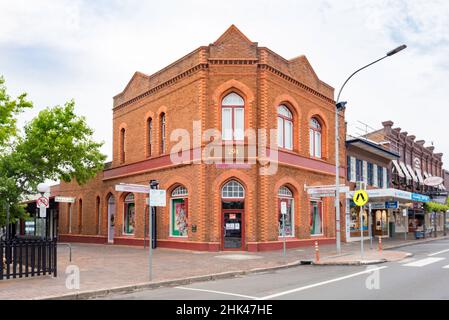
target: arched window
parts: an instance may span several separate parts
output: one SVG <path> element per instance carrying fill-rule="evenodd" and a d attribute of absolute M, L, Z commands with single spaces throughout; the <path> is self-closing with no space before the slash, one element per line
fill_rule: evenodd
<path fill-rule="evenodd" d="M 160 140 L 161 154 L 165 154 L 166 152 L 166 114 L 164 113 L 163 112 L 160 116 Z"/>
<path fill-rule="evenodd" d="M 223 141 L 244 141 L 245 122 L 244 105 L 245 107 L 244 99 L 236 93 L 231 93 L 225 97 L 222 102 L 222 137 Z"/>
<path fill-rule="evenodd" d="M 294 202 L 293 193 L 288 187 L 284 186 L 279 189 L 278 193 L 279 207 L 279 237 L 294 237 Z"/>
<path fill-rule="evenodd" d="M 317 158 L 321 158 L 322 156 L 322 127 L 320 123 L 316 118 L 312 118 L 310 121 L 310 155 L 313 157 Z"/>
<path fill-rule="evenodd" d="M 153 123 L 152 118 L 148 118 L 147 121 L 147 157 L 151 157 L 152 155 L 152 148 L 153 130 Z"/>
<path fill-rule="evenodd" d="M 127 195 L 125 199 L 124 208 L 124 234 L 127 235 L 134 235 L 135 225 L 135 198 L 133 193 Z"/>
<path fill-rule="evenodd" d="M 120 132 L 120 162 L 123 163 L 126 161 L 125 147 L 126 141 L 126 131 L 123 127 Z"/>
<path fill-rule="evenodd" d="M 241 184 L 234 180 L 229 182 L 223 187 L 222 192 L 222 198 L 225 199 L 244 199 L 245 197 L 245 192 L 244 188 Z"/>
<path fill-rule="evenodd" d="M 278 106 L 278 147 L 293 150 L 293 116 L 291 112 L 285 105 Z"/>
<path fill-rule="evenodd" d="M 183 186 L 179 186 L 172 192 L 171 197 L 171 205 L 170 228 L 170 236 L 175 237 L 188 237 L 188 230 L 189 226 L 188 221 L 189 214 L 188 213 L 188 190 Z"/>

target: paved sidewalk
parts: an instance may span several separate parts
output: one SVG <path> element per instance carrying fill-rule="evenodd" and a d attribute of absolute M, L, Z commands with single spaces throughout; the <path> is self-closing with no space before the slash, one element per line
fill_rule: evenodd
<path fill-rule="evenodd" d="M 99 290 L 108 290 L 112 288 L 143 285 L 148 283 L 148 251 L 137 247 L 73 244 L 73 261 L 69 262 L 68 248 L 61 246 L 58 250 L 58 278 L 47 277 L 43 278 L 21 279 L 0 281 L 0 300 L 9 299 L 38 299 L 53 296 L 61 296 Z M 288 250 L 285 258 L 281 251 L 257 253 L 225 253 L 195 252 L 161 249 L 155 250 L 153 264 L 153 282 L 161 282 L 209 275 L 226 273 L 226 276 L 232 276 L 232 272 L 246 272 L 256 269 L 268 269 L 296 265 L 303 260 L 313 260 L 315 255 L 314 246 L 305 248 Z M 70 265 L 78 266 L 80 270 L 80 290 L 68 290 L 65 285 L 66 279 L 65 270 Z M 354 260 L 359 249 L 359 243 L 342 243 L 342 254 L 353 255 Z M 384 240 L 384 248 L 412 243 L 422 243 L 424 240 Z M 322 259 L 336 255 L 335 245 L 324 245 L 319 248 Z"/>

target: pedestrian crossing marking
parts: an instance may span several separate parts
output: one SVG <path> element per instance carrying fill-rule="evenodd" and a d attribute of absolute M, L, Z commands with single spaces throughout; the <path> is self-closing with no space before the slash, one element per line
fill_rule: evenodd
<path fill-rule="evenodd" d="M 448 265 L 444 267 L 442 268 L 444 269 L 449 269 L 449 265 Z"/>
<path fill-rule="evenodd" d="M 429 255 L 429 257 L 430 257 L 442 254 L 448 252 L 449 252 L 449 249 L 445 249 L 447 250 L 440 251 Z"/>
<path fill-rule="evenodd" d="M 438 262 L 445 260 L 445 258 L 427 258 L 425 259 L 424 259 L 413 262 L 404 265 L 402 266 L 411 267 L 421 267 L 425 266 Z"/>

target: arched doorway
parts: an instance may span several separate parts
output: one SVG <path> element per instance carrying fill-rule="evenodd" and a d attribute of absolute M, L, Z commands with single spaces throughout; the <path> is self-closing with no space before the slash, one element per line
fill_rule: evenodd
<path fill-rule="evenodd" d="M 240 183 L 235 180 L 231 180 L 224 185 L 221 192 L 222 206 L 222 250 L 243 250 L 245 245 L 245 232 L 244 215 L 245 189 Z"/>
<path fill-rule="evenodd" d="M 116 204 L 115 198 L 111 193 L 108 198 L 108 243 L 112 244 L 114 243 L 115 231 L 115 224 Z"/>

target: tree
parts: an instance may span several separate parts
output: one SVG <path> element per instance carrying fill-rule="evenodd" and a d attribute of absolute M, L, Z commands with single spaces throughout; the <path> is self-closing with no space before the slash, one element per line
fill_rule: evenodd
<path fill-rule="evenodd" d="M 8 102 L 10 111 L 0 120 L 6 124 L 3 137 L 3 147 L 0 156 L 0 225 L 4 225 L 6 204 L 10 205 L 12 219 L 21 218 L 25 213 L 23 208 L 20 204 L 25 196 L 35 194 L 37 185 L 49 179 L 69 182 L 74 179 L 81 185 L 86 183 L 103 169 L 106 156 L 101 153 L 100 149 L 103 144 L 95 142 L 92 137 L 93 131 L 87 124 L 85 118 L 77 116 L 74 111 L 75 102 L 71 101 L 62 106 L 58 106 L 41 111 L 38 116 L 25 126 L 23 132 L 16 129 L 17 116 L 23 110 L 33 105 L 25 100 L 26 95 L 22 95 L 17 102 Z M 5 98 L 7 90 L 3 90 Z"/>

